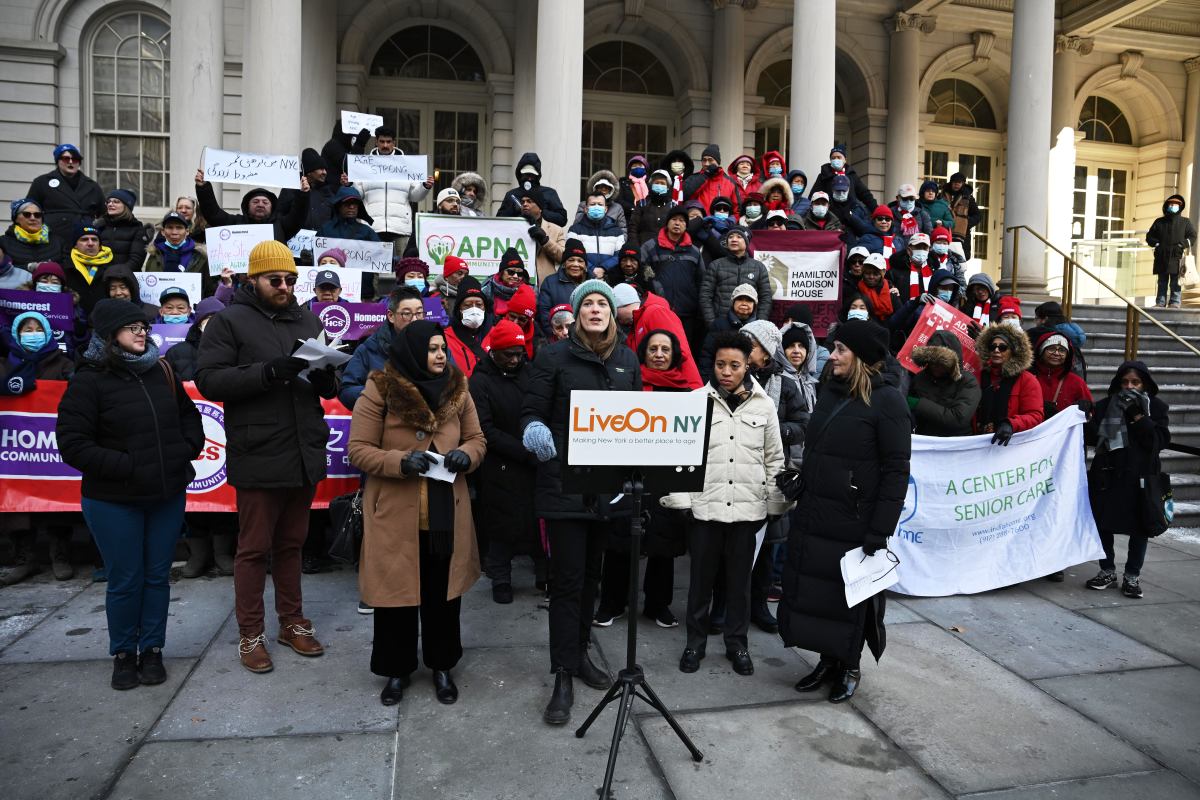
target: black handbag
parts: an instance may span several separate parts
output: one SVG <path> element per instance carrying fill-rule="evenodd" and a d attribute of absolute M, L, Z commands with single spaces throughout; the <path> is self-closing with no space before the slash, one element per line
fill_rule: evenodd
<path fill-rule="evenodd" d="M 329 506 L 334 537 L 328 553 L 331 559 L 343 563 L 358 565 L 364 533 L 362 503 L 362 488 L 354 492 L 342 495 L 331 500 Z"/>
<path fill-rule="evenodd" d="M 1142 513 L 1144 529 L 1149 537 L 1158 536 L 1169 528 L 1174 516 L 1173 493 L 1169 475 L 1163 471 L 1154 475 L 1143 476 L 1140 480 Z"/>

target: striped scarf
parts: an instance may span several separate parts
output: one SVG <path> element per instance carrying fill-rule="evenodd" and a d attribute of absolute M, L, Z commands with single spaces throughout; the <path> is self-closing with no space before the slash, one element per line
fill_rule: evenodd
<path fill-rule="evenodd" d="M 43 225 L 37 233 L 30 233 L 18 225 L 13 225 L 13 231 L 17 239 L 22 242 L 28 244 L 44 244 L 49 242 L 49 228 Z"/>
<path fill-rule="evenodd" d="M 990 322 L 991 301 L 989 300 L 981 304 L 976 304 L 972 312 L 972 321 L 985 328 Z"/>
<path fill-rule="evenodd" d="M 922 293 L 928 288 L 929 282 L 932 276 L 932 271 L 930 266 L 927 261 L 917 269 L 915 264 L 910 263 L 909 278 L 909 299 L 912 300 L 919 298 Z"/>

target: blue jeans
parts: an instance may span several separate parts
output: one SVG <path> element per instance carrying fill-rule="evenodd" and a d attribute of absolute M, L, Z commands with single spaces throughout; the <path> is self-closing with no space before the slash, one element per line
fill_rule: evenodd
<path fill-rule="evenodd" d="M 176 543 L 180 537 L 183 522 L 186 493 L 182 491 L 171 498 L 152 504 L 123 504 L 83 498 L 81 504 L 83 514 L 107 568 L 106 612 L 109 632 L 110 653 L 143 651 L 164 645 L 170 595 L 169 574 Z"/>
<path fill-rule="evenodd" d="M 1157 290 L 1156 297 L 1157 301 L 1164 303 L 1171 302 L 1180 302 L 1181 298 L 1181 292 L 1180 277 L 1179 273 L 1169 274 L 1165 272 L 1157 275 Z M 1168 297 L 1168 286 L 1170 290 L 1170 294 Z"/>

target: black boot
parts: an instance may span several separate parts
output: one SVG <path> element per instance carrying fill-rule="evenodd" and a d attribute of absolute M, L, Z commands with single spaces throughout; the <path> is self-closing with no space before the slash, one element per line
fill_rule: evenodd
<path fill-rule="evenodd" d="M 570 721 L 570 711 L 573 704 L 573 687 L 571 673 L 561 668 L 555 671 L 555 684 L 551 698 L 543 714 L 543 718 L 546 723 L 553 725 L 563 725 Z"/>
<path fill-rule="evenodd" d="M 779 627 L 777 620 L 770 610 L 766 601 L 764 600 L 755 605 L 752 609 L 751 614 L 751 620 L 753 624 L 761 630 L 767 633 L 772 634 L 778 633 Z"/>
<path fill-rule="evenodd" d="M 841 703 L 850 699 L 854 694 L 861 680 L 861 671 L 857 668 L 842 670 L 838 680 L 831 689 L 829 699 L 830 703 Z"/>
<path fill-rule="evenodd" d="M 834 661 L 828 661 L 822 658 L 813 671 L 795 684 L 795 690 L 799 692 L 815 691 L 827 682 L 831 682 L 839 676 L 838 663 Z"/>
<path fill-rule="evenodd" d="M 591 688 L 599 690 L 606 690 L 611 687 L 612 683 L 610 676 L 591 661 L 588 649 L 584 649 L 581 655 L 581 660 L 578 675 L 585 684 Z"/>
<path fill-rule="evenodd" d="M 49 530 L 50 537 L 49 550 L 51 561 L 52 571 L 56 580 L 63 581 L 73 578 L 75 573 L 70 560 L 70 544 L 72 529 L 68 528 L 53 528 Z"/>
<path fill-rule="evenodd" d="M 129 690 L 140 684 L 136 654 L 129 651 L 120 651 L 114 657 L 114 665 L 110 685 L 114 690 Z"/>
<path fill-rule="evenodd" d="M 189 579 L 197 578 L 205 574 L 212 555 L 212 539 L 207 536 L 193 536 L 186 539 L 189 552 L 189 557 L 181 572 L 182 577 Z"/>
<path fill-rule="evenodd" d="M 7 586 L 15 585 L 40 571 L 34 549 L 34 534 L 29 531 L 20 531 L 12 534 L 15 553 L 14 564 L 0 574 L 0 585 Z"/>
<path fill-rule="evenodd" d="M 230 534 L 215 534 L 211 537 L 214 561 L 221 576 L 232 576 L 234 571 L 234 553 L 236 545 L 235 537 Z"/>

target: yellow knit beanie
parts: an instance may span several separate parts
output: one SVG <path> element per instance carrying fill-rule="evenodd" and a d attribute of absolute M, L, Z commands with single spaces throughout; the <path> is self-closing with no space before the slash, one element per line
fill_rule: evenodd
<path fill-rule="evenodd" d="M 297 270 L 293 257 L 292 252 L 288 246 L 275 240 L 267 240 L 259 243 L 253 247 L 249 255 L 248 266 L 248 274 L 251 278 L 257 275 L 275 272 L 284 272 L 296 274 Z"/>

